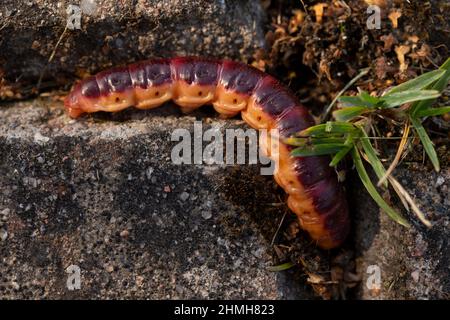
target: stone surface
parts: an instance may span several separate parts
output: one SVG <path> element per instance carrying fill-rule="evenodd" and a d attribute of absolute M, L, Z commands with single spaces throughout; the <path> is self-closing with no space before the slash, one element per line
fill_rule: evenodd
<path fill-rule="evenodd" d="M 129 110 L 113 116 L 103 114 L 71 121 L 63 112 L 61 103 L 46 98 L 4 106 L 0 110 L 0 222 L 0 298 L 238 298 L 288 299 L 313 297 L 312 291 L 295 271 L 273 273 L 265 268 L 274 263 L 271 243 L 284 209 L 271 203 L 278 203 L 280 192 L 270 176 L 261 176 L 256 165 L 228 166 L 176 165 L 171 162 L 170 153 L 176 143 L 170 140 L 171 132 L 178 127 L 192 130 L 195 117 L 201 115 L 204 119 L 204 127 L 214 124 L 226 128 L 245 127 L 241 120 L 222 120 L 208 117 L 214 112 L 201 110 L 198 114 L 180 117 L 178 109 L 170 106 L 147 112 Z M 69 291 L 66 285 L 69 275 L 66 271 L 72 264 L 81 268 L 81 290 Z"/>
<path fill-rule="evenodd" d="M 450 188 L 450 169 L 448 165 L 448 149 L 444 146 L 439 149 L 442 168 L 441 172 L 436 173 L 429 164 L 425 165 L 420 162 L 421 151 L 416 153 L 420 156 L 409 163 L 403 164 L 395 170 L 394 175 L 397 179 L 413 197 L 428 219 L 432 222 L 433 226 L 429 229 L 419 222 L 412 212 L 407 214 L 403 208 L 402 213 L 412 222 L 412 228 L 407 229 L 395 223 L 385 213 L 380 213 L 373 201 L 362 191 L 363 187 L 355 182 L 351 192 L 355 214 L 355 248 L 358 258 L 360 272 L 363 276 L 358 296 L 363 299 L 450 299 L 450 218 L 449 214 L 450 200 L 449 196 Z M 366 284 L 373 284 L 374 269 L 368 269 L 369 265 L 380 269 L 381 281 L 379 290 Z M 397 208 L 401 208 L 397 202 Z"/>
<path fill-rule="evenodd" d="M 182 116 L 178 109 L 170 105 L 151 111 L 128 110 L 115 115 L 103 114 L 72 121 L 63 113 L 61 102 L 48 97 L 0 107 L 0 238 L 0 298 L 261 298 L 270 299 L 315 298 L 312 288 L 305 283 L 305 273 L 297 268 L 287 272 L 273 273 L 266 270 L 267 266 L 279 263 L 271 243 L 285 207 L 282 203 L 283 193 L 274 183 L 272 177 L 259 175 L 259 166 L 176 165 L 171 162 L 170 153 L 175 143 L 169 139 L 174 129 L 185 128 L 192 131 L 194 119 L 203 119 L 204 130 L 213 125 L 223 128 L 247 128 L 240 119 L 219 120 L 209 107 L 188 116 Z M 362 280 L 357 290 L 347 296 L 357 299 L 448 299 L 450 290 L 449 220 L 449 170 L 447 145 L 438 147 L 442 168 L 441 173 L 435 173 L 428 163 L 422 164 L 420 149 L 394 171 L 394 176 L 413 196 L 434 226 L 428 230 L 411 214 L 403 212 L 414 226 L 408 230 L 389 219 L 368 196 L 353 172 L 347 182 L 353 218 L 353 231 L 345 247 L 331 253 L 311 251 L 311 245 L 301 232 L 297 235 L 294 261 L 330 261 L 339 253 L 355 253 L 357 270 Z M 67 290 L 67 268 L 74 264 L 81 268 L 81 290 Z M 374 283 L 370 266 L 380 269 L 380 286 L 369 288 L 366 283 Z M 280 231 L 286 232 L 287 224 Z"/>
<path fill-rule="evenodd" d="M 23 0 L 3 0 L 0 9 L 0 80 L 4 77 L 4 90 L 0 94 L 2 98 L 25 96 L 37 85 L 39 77 L 43 75 L 41 88 L 58 87 L 71 84 L 74 78 L 97 72 L 105 68 L 157 56 L 164 57 L 179 55 L 196 55 L 211 56 L 248 61 L 257 49 L 264 46 L 264 14 L 259 1 L 225 0 L 210 1 L 206 0 L 149 0 L 127 1 L 88 0 L 64 1 L 42 0 L 31 1 Z M 81 11 L 81 20 L 80 29 L 68 30 L 63 34 L 68 18 L 67 10 L 70 5 L 78 5 Z M 54 51 L 54 58 L 48 62 Z"/>

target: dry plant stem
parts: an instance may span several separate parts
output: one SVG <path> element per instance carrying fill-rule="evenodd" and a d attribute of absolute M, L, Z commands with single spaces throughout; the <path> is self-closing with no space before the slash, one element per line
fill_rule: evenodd
<path fill-rule="evenodd" d="M 284 221 L 287 214 L 287 211 L 285 211 L 278 225 L 277 229 L 272 238 L 271 245 L 272 246 L 274 245 L 276 238 L 279 232 Z"/>
<path fill-rule="evenodd" d="M 67 24 L 66 26 L 58 40 L 47 62 L 47 64 L 42 71 L 38 80 L 37 87 L 37 89 L 39 92 L 44 74 L 48 66 L 48 65 L 53 59 L 56 53 L 56 51 L 65 35 L 67 31 Z"/>
<path fill-rule="evenodd" d="M 398 148 L 394 159 L 386 172 L 382 178 L 378 181 L 377 186 L 380 187 L 386 180 L 391 174 L 395 168 L 398 164 L 406 145 L 407 144 L 410 130 L 410 125 L 408 120 L 405 124 L 404 132 Z"/>
<path fill-rule="evenodd" d="M 399 183 L 395 184 L 391 183 L 391 184 L 393 188 L 400 200 L 401 200 L 402 204 L 407 211 L 408 212 L 410 212 L 410 209 L 408 201 L 407 201 L 403 195 L 406 191 L 403 189 Z M 391 179 L 389 179 L 393 176 L 389 176 L 387 181 L 391 181 Z M 399 187 L 400 185 L 400 189 Z"/>
<path fill-rule="evenodd" d="M 421 222 L 429 228 L 433 226 L 432 225 L 431 222 L 427 219 L 426 219 L 424 214 L 423 213 L 418 207 L 414 201 L 409 194 L 394 177 L 390 176 L 389 175 L 388 179 L 391 184 L 394 188 L 399 196 L 401 195 L 401 199 L 403 198 L 410 206 L 412 210 Z"/>

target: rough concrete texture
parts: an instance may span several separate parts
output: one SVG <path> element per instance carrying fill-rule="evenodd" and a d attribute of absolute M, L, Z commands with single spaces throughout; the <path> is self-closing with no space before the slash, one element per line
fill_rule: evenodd
<path fill-rule="evenodd" d="M 248 61 L 256 49 L 264 46 L 264 14 L 259 1 L 225 0 L 210 1 L 206 0 L 148 0 L 126 1 L 88 0 L 61 1 L 45 0 L 3 0 L 0 9 L 0 79 L 4 78 L 2 98 L 26 96 L 36 84 L 39 78 L 43 74 L 42 88 L 55 87 L 71 83 L 75 77 L 81 77 L 89 73 L 94 73 L 105 68 L 157 56 L 164 57 L 189 54 L 220 57 Z M 69 5 L 78 5 L 81 11 L 81 29 L 68 30 L 63 34 L 68 15 L 66 11 Z M 54 58 L 48 62 L 54 51 Z"/>
<path fill-rule="evenodd" d="M 174 165 L 169 154 L 176 143 L 169 139 L 174 128 L 193 130 L 194 115 L 181 117 L 178 109 L 170 106 L 147 112 L 128 110 L 114 116 L 104 114 L 72 121 L 64 114 L 61 103 L 44 99 L 18 103 L 0 108 L 0 218 L 0 298 L 242 298 L 285 299 L 314 297 L 311 291 L 294 271 L 274 273 L 265 268 L 273 263 L 271 240 L 276 230 L 284 209 L 270 204 L 279 202 L 279 190 L 270 176 L 261 176 L 256 165 L 218 166 Z M 66 268 L 77 264 L 81 269 L 81 290 L 68 291 Z M 221 120 L 214 118 L 204 121 L 226 128 L 245 127 L 241 120 Z"/>
<path fill-rule="evenodd" d="M 305 276 L 299 269 L 278 273 L 268 272 L 266 267 L 277 263 L 271 241 L 284 210 L 280 202 L 283 194 L 270 177 L 260 175 L 258 166 L 174 165 L 169 157 L 176 142 L 169 141 L 172 130 L 184 127 L 192 132 L 194 119 L 204 119 L 204 130 L 213 125 L 223 128 L 246 128 L 241 120 L 219 120 L 209 108 L 189 116 L 182 116 L 176 107 L 169 105 L 153 111 L 128 110 L 115 115 L 99 114 L 73 121 L 64 114 L 61 104 L 48 98 L 41 99 L 3 106 L 0 110 L 0 215 L 0 298 L 261 298 L 272 299 L 315 298 L 312 289 L 305 284 Z M 382 299 L 449 298 L 450 287 L 449 222 L 449 171 L 446 146 L 437 149 L 442 160 L 442 172 L 436 173 L 418 157 L 398 167 L 394 174 L 414 197 L 434 226 L 429 231 L 410 214 L 406 214 L 414 226 L 408 230 L 397 224 L 381 213 L 354 176 L 347 182 L 353 217 L 353 232 L 346 246 L 354 246 L 361 283 L 353 299 Z M 66 268 L 74 264 L 82 269 L 81 290 L 68 291 Z M 368 267 L 375 265 L 381 270 L 380 287 L 367 288 L 367 281 L 373 283 Z M 299 233 L 302 249 L 307 254 L 308 241 Z"/>
<path fill-rule="evenodd" d="M 412 221 L 412 227 L 407 229 L 399 225 L 382 213 L 363 190 L 362 186 L 358 187 L 359 183 L 355 182 L 351 197 L 355 211 L 355 248 L 358 258 L 360 272 L 363 277 L 358 296 L 364 299 L 450 299 L 450 218 L 449 214 L 450 200 L 449 196 L 450 186 L 450 169 L 448 165 L 448 149 L 444 146 L 439 149 L 443 168 L 440 173 L 436 173 L 429 164 L 425 165 L 420 162 L 421 151 L 415 162 L 403 164 L 395 170 L 394 175 L 413 197 L 428 219 L 432 222 L 433 226 L 429 229 L 419 222 L 413 213 L 402 213 Z M 370 286 L 374 280 L 374 269 L 367 268 L 373 265 L 381 271 L 380 286 Z M 397 204 L 397 208 L 401 208 L 401 204 Z"/>

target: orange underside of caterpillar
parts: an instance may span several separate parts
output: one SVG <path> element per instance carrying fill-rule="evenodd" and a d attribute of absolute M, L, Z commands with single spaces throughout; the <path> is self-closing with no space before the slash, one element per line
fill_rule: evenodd
<path fill-rule="evenodd" d="M 84 113 L 90 113 L 99 111 L 116 112 L 132 106 L 141 109 L 150 109 L 158 107 L 171 100 L 181 107 L 182 112 L 189 112 L 204 105 L 212 105 L 222 117 L 233 117 L 240 113 L 242 117 L 252 128 L 270 130 L 284 128 L 286 123 L 296 121 L 292 115 L 285 115 L 275 116 L 266 111 L 268 106 L 260 96 L 247 92 L 239 92 L 233 89 L 229 81 L 220 81 L 226 67 L 230 68 L 235 64 L 241 68 L 250 68 L 243 65 L 230 62 L 220 62 L 217 67 L 216 81 L 200 81 L 201 77 L 192 77 L 186 80 L 179 72 L 180 65 L 190 63 L 194 66 L 199 60 L 194 58 L 169 59 L 170 77 L 169 81 L 147 81 L 145 86 L 135 82 L 142 81 L 141 76 L 150 78 L 148 70 L 139 75 L 136 70 L 146 70 L 142 64 L 133 65 L 125 69 L 118 69 L 102 73 L 78 85 L 66 99 L 65 104 L 70 116 L 75 118 Z M 338 246 L 344 241 L 349 229 L 348 208 L 343 192 L 330 189 L 341 187 L 334 182 L 328 182 L 330 178 L 328 168 L 322 168 L 323 162 L 317 164 L 317 170 L 323 170 L 324 174 L 318 181 L 305 186 L 299 177 L 299 171 L 302 172 L 302 165 L 307 159 L 302 162 L 290 155 L 290 147 L 283 143 L 279 136 L 273 138 L 269 135 L 267 139 L 260 139 L 261 149 L 271 158 L 276 161 L 275 179 L 288 195 L 288 206 L 297 216 L 302 227 L 321 248 L 328 249 Z M 271 77 L 263 74 L 253 89 L 267 85 L 280 85 Z M 124 71 L 128 72 L 131 83 L 120 87 L 120 76 L 110 76 Z M 325 206 L 321 202 L 333 201 L 327 198 L 327 193 L 334 192 L 336 201 Z M 302 116 L 304 107 L 300 105 L 285 109 L 294 111 Z M 278 154 L 274 154 L 270 139 L 278 141 Z M 309 163 L 303 170 L 314 170 L 314 164 Z M 209 66 L 209 60 L 201 60 Z M 309 177 L 308 173 L 304 173 L 302 177 Z M 98 85 L 97 90 L 93 81 Z M 151 61 L 143 63 L 151 64 Z"/>

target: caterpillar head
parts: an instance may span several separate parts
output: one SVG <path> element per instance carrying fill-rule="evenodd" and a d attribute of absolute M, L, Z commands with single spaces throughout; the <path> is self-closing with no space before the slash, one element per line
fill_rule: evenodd
<path fill-rule="evenodd" d="M 70 117 L 74 118 L 78 117 L 84 113 L 82 104 L 82 100 L 81 93 L 78 87 L 75 87 L 66 97 L 64 101 L 64 105 Z"/>

